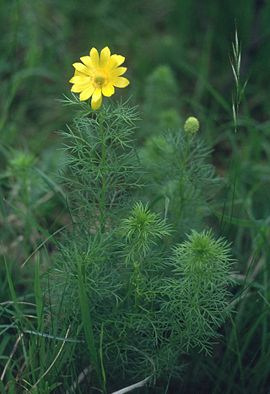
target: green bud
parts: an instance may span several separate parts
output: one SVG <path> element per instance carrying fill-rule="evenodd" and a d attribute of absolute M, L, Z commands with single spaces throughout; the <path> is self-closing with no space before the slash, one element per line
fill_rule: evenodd
<path fill-rule="evenodd" d="M 14 174 L 15 175 L 19 175 L 23 173 L 26 173 L 33 165 L 35 160 L 33 154 L 19 151 L 18 152 L 14 152 L 14 156 L 10 159 L 9 164 L 11 169 Z"/>
<path fill-rule="evenodd" d="M 195 117 L 191 116 L 186 120 L 184 125 L 184 129 L 187 134 L 196 134 L 194 133 L 198 132 L 200 125 L 198 119 Z"/>

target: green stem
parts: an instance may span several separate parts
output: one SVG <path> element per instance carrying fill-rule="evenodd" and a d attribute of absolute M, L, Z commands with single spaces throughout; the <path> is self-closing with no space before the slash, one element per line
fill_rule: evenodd
<path fill-rule="evenodd" d="M 105 172 L 106 160 L 107 153 L 106 155 L 106 142 L 103 124 L 103 120 L 101 115 L 99 118 L 100 129 L 101 151 L 101 160 L 100 164 L 101 170 L 101 192 L 99 205 L 100 211 L 100 230 L 102 234 L 105 230 L 106 217 L 105 213 L 106 205 L 106 176 Z"/>
<path fill-rule="evenodd" d="M 29 180 L 29 174 L 23 174 L 22 196 L 22 200 L 24 205 L 25 211 L 25 223 L 24 234 L 25 242 L 24 242 L 26 253 L 30 252 L 29 251 L 30 240 L 31 230 L 31 219 L 30 200 L 30 196 L 29 187 L 30 189 Z"/>
<path fill-rule="evenodd" d="M 190 157 L 192 140 L 192 136 L 188 134 L 184 136 L 185 140 L 185 147 L 183 160 L 184 168 L 184 175 L 181 175 L 180 179 L 179 180 L 179 185 L 178 189 L 180 202 L 181 203 L 177 204 L 175 217 L 180 218 L 181 218 L 182 213 L 184 206 L 186 198 L 185 197 L 185 176 L 188 166 Z"/>
<path fill-rule="evenodd" d="M 87 294 L 85 280 L 83 272 L 83 268 L 80 261 L 78 259 L 78 287 L 80 307 L 81 311 L 82 323 L 84 329 L 85 337 L 88 349 L 90 356 L 91 364 L 93 367 L 97 377 L 98 381 L 103 393 L 106 393 L 106 381 L 104 377 L 105 375 L 103 365 L 103 363 L 98 354 L 95 342 L 95 338 L 94 334 L 92 316 L 91 316 L 89 300 Z"/>

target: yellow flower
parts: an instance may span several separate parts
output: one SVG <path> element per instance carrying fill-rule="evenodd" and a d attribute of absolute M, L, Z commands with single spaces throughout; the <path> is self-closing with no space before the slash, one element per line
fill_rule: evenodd
<path fill-rule="evenodd" d="M 115 54 L 111 55 L 110 49 L 106 47 L 101 50 L 100 55 L 95 47 L 90 50 L 89 56 L 84 56 L 80 58 L 81 62 L 74 63 L 73 66 L 75 70 L 74 76 L 68 81 L 73 84 L 71 91 L 75 93 L 80 93 L 80 101 L 88 100 L 91 96 L 91 106 L 93 110 L 99 109 L 102 103 L 102 95 L 109 97 L 115 93 L 115 87 L 123 88 L 129 85 L 129 80 L 121 76 L 126 72 L 127 68 L 119 66 L 125 61 L 125 57 Z"/>

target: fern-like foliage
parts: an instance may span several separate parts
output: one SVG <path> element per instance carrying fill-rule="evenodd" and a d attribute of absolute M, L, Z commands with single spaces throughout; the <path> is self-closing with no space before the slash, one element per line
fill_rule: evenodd
<path fill-rule="evenodd" d="M 149 210 L 147 204 L 145 207 L 141 202 L 137 202 L 134 207 L 128 219 L 124 219 L 121 228 L 122 231 L 125 236 L 127 244 L 127 253 L 126 258 L 130 260 L 134 259 L 136 255 L 140 255 L 142 258 L 146 256 L 149 250 L 151 245 L 154 244 L 163 237 L 170 233 L 169 227 L 163 220 L 159 218 L 157 214 Z"/>
<path fill-rule="evenodd" d="M 147 180 L 144 182 L 149 186 L 147 190 L 147 197 L 158 210 L 163 211 L 175 228 L 178 239 L 183 238 L 184 234 L 192 228 L 197 229 L 202 229 L 204 218 L 210 214 L 210 205 L 220 186 L 220 180 L 215 174 L 214 167 L 209 163 L 211 149 L 209 149 L 198 135 L 191 136 L 186 134 L 183 129 L 179 129 L 150 138 L 140 152 L 140 156 L 143 163 L 147 169 Z"/>
<path fill-rule="evenodd" d="M 132 139 L 137 113 L 127 102 L 103 107 L 98 113 L 93 113 L 83 104 L 79 106 L 80 112 L 73 125 L 64 136 L 68 170 L 62 174 L 73 219 L 73 226 L 59 243 L 54 265 L 51 270 L 50 320 L 69 327 L 69 331 L 74 338 L 73 368 L 80 374 L 82 367 L 90 363 L 93 369 L 91 380 L 102 392 L 111 392 L 120 387 L 151 376 L 153 384 L 158 377 L 162 393 L 172 377 L 181 375 L 183 367 L 183 353 L 189 352 L 192 348 L 209 352 L 218 330 L 228 313 L 231 260 L 228 245 L 222 239 L 216 240 L 209 231 L 196 232 L 192 230 L 194 223 L 203 221 L 211 189 L 216 183 L 213 168 L 205 161 L 209 151 L 196 136 L 191 137 L 181 133 L 155 137 L 140 156 L 148 172 L 148 176 L 138 159 Z M 142 177 L 148 184 L 139 198 L 139 188 Z M 148 199 L 159 213 L 151 211 Z M 185 232 L 191 233 L 185 242 Z"/>
<path fill-rule="evenodd" d="M 178 245 L 174 248 L 173 255 L 170 263 L 173 277 L 167 279 L 164 288 L 164 292 L 169 295 L 168 300 L 162 305 L 162 311 L 168 315 L 173 314 L 175 321 L 171 329 L 179 338 L 184 350 L 188 352 L 192 347 L 196 347 L 207 352 L 211 351 L 213 340 L 217 335 L 217 329 L 224 321 L 229 312 L 228 304 L 230 297 L 228 289 L 233 282 L 230 274 L 232 262 L 229 245 L 221 238 L 216 240 L 210 231 L 204 231 L 200 233 L 192 231 L 187 240 Z"/>
<path fill-rule="evenodd" d="M 74 216 L 90 220 L 93 230 L 99 226 L 101 219 L 107 226 L 113 217 L 117 217 L 121 208 L 127 207 L 126 200 L 139 188 L 138 160 L 134 148 L 132 136 L 135 128 L 135 122 L 138 118 L 136 108 L 129 106 L 128 102 L 105 106 L 97 114 L 89 112 L 89 107 L 82 106 L 72 126 L 68 127 L 68 131 L 62 133 L 65 141 L 64 150 L 67 156 L 66 170 L 62 175 L 62 180 L 66 186 L 69 199 L 70 208 Z M 73 104 L 78 103 L 74 100 Z"/>

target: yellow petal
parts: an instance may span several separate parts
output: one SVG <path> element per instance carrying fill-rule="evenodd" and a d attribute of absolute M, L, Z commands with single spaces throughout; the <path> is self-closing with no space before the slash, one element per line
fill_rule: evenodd
<path fill-rule="evenodd" d="M 71 87 L 71 91 L 75 93 L 79 93 L 88 88 L 89 87 L 89 83 L 85 83 L 87 84 L 75 84 Z"/>
<path fill-rule="evenodd" d="M 108 62 L 110 60 L 110 56 L 111 54 L 110 50 L 107 46 L 101 50 L 100 57 L 100 67 L 104 67 Z"/>
<path fill-rule="evenodd" d="M 76 84 L 80 84 L 89 83 L 91 80 L 92 79 L 88 76 L 85 75 L 81 76 L 74 76 L 68 81 L 71 83 Z"/>
<path fill-rule="evenodd" d="M 79 72 L 79 71 L 75 69 L 74 74 L 74 76 L 85 76 L 85 73 Z"/>
<path fill-rule="evenodd" d="M 84 63 L 85 66 L 89 68 L 92 68 L 93 66 L 91 59 L 91 57 L 89 56 L 84 56 L 80 58 L 81 62 Z"/>
<path fill-rule="evenodd" d="M 82 92 L 79 97 L 81 102 L 82 101 L 89 99 L 92 95 L 95 89 L 95 87 L 93 86 L 91 86 L 89 87 L 82 91 Z"/>
<path fill-rule="evenodd" d="M 128 83 L 130 83 L 128 79 L 123 77 L 117 77 L 115 78 L 114 78 L 112 82 L 114 86 L 120 88 L 124 88 L 130 84 Z"/>
<path fill-rule="evenodd" d="M 95 110 L 99 109 L 102 103 L 102 95 L 99 100 L 96 102 L 91 102 L 91 107 L 94 111 Z"/>
<path fill-rule="evenodd" d="M 122 75 L 123 74 L 127 71 L 127 68 L 125 67 L 117 67 L 117 68 L 112 70 L 111 73 L 113 77 L 117 77 Z"/>
<path fill-rule="evenodd" d="M 91 106 L 93 110 L 97 110 L 101 105 L 102 99 L 101 89 L 100 88 L 96 88 L 92 96 L 91 102 Z"/>
<path fill-rule="evenodd" d="M 115 55 L 112 55 L 110 59 L 110 63 L 111 67 L 115 68 L 116 67 L 120 66 L 125 60 L 125 57 L 121 55 L 113 54 Z"/>
<path fill-rule="evenodd" d="M 92 48 L 90 52 L 90 55 L 92 63 L 94 67 L 99 67 L 99 54 L 96 48 Z"/>
<path fill-rule="evenodd" d="M 75 69 L 76 70 L 80 72 L 85 74 L 89 74 L 89 70 L 88 69 L 84 64 L 80 63 L 74 63 L 73 66 Z"/>
<path fill-rule="evenodd" d="M 109 97 L 115 93 L 115 90 L 112 84 L 108 84 L 104 87 L 102 87 L 102 94 L 107 97 Z"/>

